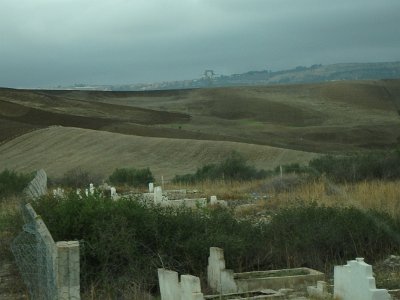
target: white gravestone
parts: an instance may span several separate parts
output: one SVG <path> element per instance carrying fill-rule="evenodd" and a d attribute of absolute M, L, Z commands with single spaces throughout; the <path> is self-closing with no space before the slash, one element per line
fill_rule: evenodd
<path fill-rule="evenodd" d="M 149 193 L 153 193 L 154 191 L 154 183 L 152 182 L 150 182 L 148 186 L 149 188 Z"/>

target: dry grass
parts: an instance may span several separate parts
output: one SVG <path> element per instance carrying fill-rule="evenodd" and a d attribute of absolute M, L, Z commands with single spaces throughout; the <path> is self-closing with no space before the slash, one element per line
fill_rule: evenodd
<path fill-rule="evenodd" d="M 10 247 L 12 241 L 16 236 L 22 229 L 22 217 L 20 214 L 20 200 L 17 199 L 17 197 L 10 197 L 3 199 L 0 198 L 0 261 L 3 259 L 9 260 L 7 259 L 13 258 Z"/>
<path fill-rule="evenodd" d="M 350 206 L 362 209 L 371 209 L 386 212 L 395 217 L 400 217 L 400 180 L 396 181 L 367 181 L 350 184 L 336 184 L 324 178 L 312 181 L 308 181 L 295 176 L 286 176 L 283 178 L 270 178 L 265 180 L 261 180 L 246 182 L 237 182 L 209 181 L 193 185 L 167 185 L 166 188 L 176 189 L 181 188 L 186 188 L 190 190 L 197 189 L 205 196 L 217 195 L 218 199 L 234 200 L 241 199 L 254 201 L 260 209 L 275 209 L 287 206 L 295 202 L 303 201 L 307 203 L 315 202 L 321 205 L 332 206 Z"/>
<path fill-rule="evenodd" d="M 281 203 L 288 203 L 300 199 L 309 202 L 314 201 L 320 204 L 328 206 L 350 206 L 362 209 L 372 209 L 386 212 L 396 217 L 400 216 L 400 181 L 389 182 L 385 181 L 368 181 L 352 184 L 335 184 L 325 179 L 321 179 L 300 186 L 289 192 L 279 193 L 274 196 L 273 201 Z"/>
<path fill-rule="evenodd" d="M 23 283 L 14 261 L 14 259 L 10 248 L 11 246 L 11 242 L 22 229 L 22 222 L 19 210 L 20 201 L 15 197 L 11 197 L 4 199 L 0 199 L 0 298 L 3 299 L 27 299 L 27 290 Z"/>
<path fill-rule="evenodd" d="M 201 182 L 194 184 L 174 184 L 170 183 L 165 185 L 165 189 L 186 189 L 190 191 L 198 191 L 200 195 L 208 198 L 214 195 L 219 199 L 236 200 L 247 199 L 249 191 L 257 187 L 261 181 L 251 181 L 247 182 L 233 181 L 213 181 L 209 180 L 207 181 Z"/>
<path fill-rule="evenodd" d="M 117 299 L 125 300 L 123 299 L 142 300 L 155 300 L 159 299 L 148 292 L 139 285 L 132 281 L 132 283 L 128 286 L 126 286 L 124 290 L 115 291 L 115 287 L 109 286 L 111 287 L 105 287 L 104 285 L 100 286 L 93 283 L 90 288 L 81 295 L 81 299 L 86 300 L 111 300 L 116 299 L 116 295 L 119 295 Z"/>

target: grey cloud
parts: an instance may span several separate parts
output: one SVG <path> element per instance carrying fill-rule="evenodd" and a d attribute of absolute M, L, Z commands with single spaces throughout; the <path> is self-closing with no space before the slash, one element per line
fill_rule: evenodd
<path fill-rule="evenodd" d="M 280 69 L 317 63 L 323 64 L 353 61 L 383 61 L 400 60 L 400 42 L 398 38 L 400 0 L 340 0 L 332 1 L 310 0 L 145 0 L 3 0 L 0 15 L 0 86 L 47 86 L 79 82 L 98 83 L 126 83 L 181 79 L 199 77 L 205 68 L 213 68 L 219 73 L 236 73 L 256 69 Z"/>

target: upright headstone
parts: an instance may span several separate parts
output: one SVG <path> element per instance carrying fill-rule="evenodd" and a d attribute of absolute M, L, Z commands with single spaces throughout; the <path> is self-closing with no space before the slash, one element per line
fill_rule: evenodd
<path fill-rule="evenodd" d="M 203 294 L 201 291 L 200 280 L 198 277 L 190 275 L 181 275 L 179 282 L 179 277 L 177 272 L 164 269 L 158 269 L 159 289 L 160 287 L 161 300 L 204 300 Z"/>
<path fill-rule="evenodd" d="M 148 185 L 149 189 L 149 193 L 153 193 L 154 191 L 154 183 L 152 182 L 151 181 Z"/>
<path fill-rule="evenodd" d="M 208 284 L 214 291 L 225 294 L 226 293 L 235 293 L 239 290 L 234 279 L 234 274 L 233 270 L 227 269 L 225 267 L 225 262 L 223 249 L 216 247 L 210 247 L 210 255 L 208 259 L 207 276 Z"/>
<path fill-rule="evenodd" d="M 344 300 L 389 300 L 391 297 L 386 289 L 376 289 L 375 280 L 372 271 L 372 266 L 365 263 L 363 258 L 356 258 L 356 260 L 348 261 L 347 265 L 334 267 L 334 298 Z"/>
<path fill-rule="evenodd" d="M 93 183 L 90 183 L 90 188 L 89 188 L 91 196 L 92 195 L 94 194 L 94 189 L 95 191 Z"/>
<path fill-rule="evenodd" d="M 159 186 L 158 186 L 154 188 L 154 203 L 156 204 L 160 204 L 162 201 L 162 188 Z"/>
<path fill-rule="evenodd" d="M 203 300 L 204 298 L 202 292 L 201 294 L 200 278 L 192 275 L 181 275 L 180 280 L 181 300 Z"/>
<path fill-rule="evenodd" d="M 180 299 L 180 286 L 179 282 L 178 273 L 176 272 L 160 268 L 158 269 L 159 289 L 160 287 L 161 300 L 173 300 Z"/>
<path fill-rule="evenodd" d="M 211 196 L 210 199 L 210 205 L 218 205 L 220 206 L 227 207 L 228 205 L 227 201 L 223 200 L 218 200 L 216 196 Z"/>
<path fill-rule="evenodd" d="M 116 199 L 118 196 L 116 192 L 116 188 L 115 187 L 111 187 L 110 189 L 111 197 L 113 200 L 117 200 Z"/>

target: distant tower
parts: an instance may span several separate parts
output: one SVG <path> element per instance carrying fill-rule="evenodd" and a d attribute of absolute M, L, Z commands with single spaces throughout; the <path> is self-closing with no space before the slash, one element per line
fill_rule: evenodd
<path fill-rule="evenodd" d="M 205 70 L 203 76 L 204 74 L 204 77 L 208 82 L 209 85 L 211 85 L 214 79 L 215 74 L 213 70 Z"/>

